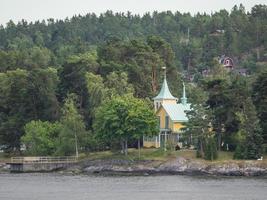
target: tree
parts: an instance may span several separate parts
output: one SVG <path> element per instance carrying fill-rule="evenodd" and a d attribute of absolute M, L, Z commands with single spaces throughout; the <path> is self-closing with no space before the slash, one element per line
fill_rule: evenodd
<path fill-rule="evenodd" d="M 204 147 L 205 156 L 204 156 L 206 160 L 210 160 L 212 161 L 217 159 L 218 158 L 218 154 L 217 150 L 216 139 L 215 141 L 214 137 L 208 137 L 206 140 L 205 149 Z"/>
<path fill-rule="evenodd" d="M 250 98 L 244 100 L 244 104 L 243 111 L 239 113 L 238 114 L 240 122 L 240 126 L 239 131 L 240 138 L 238 146 L 236 150 L 235 157 L 235 158 L 242 159 L 257 159 L 261 157 L 262 155 L 262 138 L 261 131 L 258 118 L 257 119 L 255 108 Z M 244 151 L 241 155 L 240 152 L 242 150 Z"/>
<path fill-rule="evenodd" d="M 22 138 L 21 140 L 24 145 L 25 143 L 27 154 L 33 156 L 46 156 L 55 154 L 57 148 L 56 141 L 58 137 L 59 133 L 61 129 L 62 128 L 60 123 L 56 122 L 57 123 L 51 123 L 47 121 L 43 122 L 39 120 L 37 121 L 32 121 L 26 124 L 24 128 L 25 130 L 25 134 Z"/>
<path fill-rule="evenodd" d="M 212 111 L 214 118 L 212 121 L 212 125 L 214 132 L 215 130 L 217 141 L 217 147 L 219 151 L 221 148 L 222 140 L 224 131 L 224 127 L 226 123 L 229 110 L 229 104 L 231 100 L 228 95 L 228 90 L 229 82 L 226 78 L 222 77 L 218 78 L 220 77 L 209 80 L 205 83 L 205 88 L 208 92 L 208 97 L 207 104 L 208 106 Z"/>
<path fill-rule="evenodd" d="M 62 109 L 62 115 L 60 121 L 62 128 L 59 134 L 58 140 L 58 144 L 57 154 L 62 155 L 70 155 L 74 153 L 75 153 L 77 158 L 79 155 L 79 151 L 83 146 L 85 141 L 86 135 L 85 124 L 84 124 L 82 116 L 78 113 L 75 103 L 76 100 L 77 102 L 77 98 L 74 94 L 70 94 L 66 99 L 64 105 Z"/>
<path fill-rule="evenodd" d="M 206 141 L 209 137 L 213 137 L 212 126 L 211 127 L 212 120 L 212 116 L 210 111 L 208 107 L 203 104 L 195 104 L 191 106 L 191 110 L 187 112 L 187 115 L 189 120 L 187 124 L 186 125 L 186 130 L 185 135 L 189 135 L 189 136 L 194 138 L 197 139 L 197 156 L 200 157 L 204 158 L 205 154 L 205 149 Z"/>
<path fill-rule="evenodd" d="M 96 60 L 97 60 L 97 55 L 95 51 L 90 51 L 82 54 L 70 56 L 64 64 L 60 74 L 60 96 L 61 98 L 65 98 L 68 93 L 76 93 L 78 97 L 78 105 L 80 110 L 85 109 L 88 102 L 87 101 L 88 95 L 86 85 L 86 78 L 85 76 L 86 72 L 95 72 L 97 71 L 99 66 Z"/>
<path fill-rule="evenodd" d="M 114 95 L 120 95 L 134 93 L 134 90 L 133 85 L 128 83 L 128 76 L 126 72 L 112 72 L 107 75 L 105 83 L 105 87 L 108 88 L 107 95 L 110 97 Z"/>
<path fill-rule="evenodd" d="M 262 131 L 264 142 L 265 143 L 267 143 L 267 100 L 267 70 L 263 70 L 258 74 L 254 83 L 253 84 L 252 94 L 253 102 L 257 110 L 258 116 L 260 121 L 259 121 Z"/>
<path fill-rule="evenodd" d="M 145 136 L 152 136 L 157 134 L 158 130 L 158 120 L 155 118 L 154 113 L 149 101 L 142 100 L 135 98 L 132 99 L 134 100 L 130 100 L 131 102 L 129 110 L 128 125 L 128 133 L 133 136 L 133 138 L 138 140 L 139 157 L 140 159 L 140 151 L 141 145 L 140 147 L 140 142 L 144 135 Z"/>
<path fill-rule="evenodd" d="M 95 115 L 95 111 L 97 108 L 107 96 L 107 90 L 104 85 L 103 80 L 103 79 L 100 75 L 96 75 L 90 72 L 87 72 L 85 75 L 87 91 L 88 91 L 88 103 L 87 107 L 86 118 L 88 122 L 89 127 L 91 127 L 93 119 L 94 119 Z"/>
<path fill-rule="evenodd" d="M 24 133 L 23 126 L 32 120 L 49 120 L 53 121 L 57 119 L 59 106 L 56 96 L 56 91 L 58 79 L 56 70 L 52 68 L 40 69 L 29 71 L 19 69 L 0 74 L 0 123 L 0 130 L 1 144 L 7 146 L 7 150 L 20 150 L 20 138 Z"/>
<path fill-rule="evenodd" d="M 55 68 L 49 68 L 51 67 L 44 69 L 36 69 L 29 71 L 28 78 L 27 77 L 28 85 L 28 92 L 27 90 L 30 100 L 31 98 L 31 106 L 34 114 L 34 118 L 37 119 L 52 121 L 58 120 L 59 116 L 59 110 L 60 108 L 58 100 L 56 95 L 57 93 L 59 81 L 58 72 Z"/>
<path fill-rule="evenodd" d="M 113 142 L 119 141 L 122 147 L 122 151 L 127 155 L 128 150 L 128 141 L 133 138 L 138 139 L 143 135 L 152 135 L 158 132 L 156 130 L 157 120 L 151 107 L 143 100 L 134 98 L 132 95 L 126 95 L 122 96 L 115 96 L 108 100 L 103 102 L 101 106 L 97 109 L 96 114 L 96 118 L 94 124 L 94 129 L 97 135 L 101 140 L 106 141 L 109 145 Z"/>
<path fill-rule="evenodd" d="M 6 146 L 6 151 L 20 151 L 20 138 L 23 134 L 23 127 L 26 123 L 32 119 L 30 108 L 31 102 L 28 96 L 27 91 L 28 84 L 27 79 L 28 73 L 24 70 L 18 70 L 0 74 L 0 139 L 1 145 Z"/>

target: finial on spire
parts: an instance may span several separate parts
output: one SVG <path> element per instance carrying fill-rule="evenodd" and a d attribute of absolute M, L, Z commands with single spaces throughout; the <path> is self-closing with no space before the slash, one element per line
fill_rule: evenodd
<path fill-rule="evenodd" d="M 164 67 L 166 66 L 162 67 L 162 68 L 164 72 L 164 79 L 166 79 L 166 67 Z"/>
<path fill-rule="evenodd" d="M 176 103 L 177 100 L 178 99 L 173 96 L 172 95 L 170 91 L 167 83 L 166 72 L 166 68 L 165 66 L 161 68 L 163 69 L 161 70 L 164 70 L 164 80 L 163 80 L 161 89 L 158 95 L 152 99 L 157 100 L 164 100 L 166 99 L 171 100 L 175 100 Z"/>
<path fill-rule="evenodd" d="M 188 104 L 187 103 L 187 97 L 186 96 L 185 85 L 183 81 L 183 94 L 181 99 L 181 103 L 184 105 Z"/>

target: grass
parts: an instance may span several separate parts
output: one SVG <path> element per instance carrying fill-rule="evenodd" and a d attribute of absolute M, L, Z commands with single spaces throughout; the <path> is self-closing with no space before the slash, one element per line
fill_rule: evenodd
<path fill-rule="evenodd" d="M 141 156 L 140 159 L 139 158 L 139 153 L 138 149 L 130 148 L 128 151 L 128 156 L 126 156 L 117 151 L 118 152 L 108 151 L 104 151 L 88 153 L 81 153 L 80 156 L 80 160 L 86 159 L 89 160 L 104 160 L 106 159 L 129 160 L 133 161 L 140 160 L 149 160 L 162 161 L 162 162 L 180 157 L 191 160 L 195 160 L 203 162 L 210 162 L 212 161 L 207 161 L 201 158 L 196 158 L 196 151 L 192 150 L 169 151 L 165 151 L 161 149 L 149 148 L 142 148 L 140 154 L 141 152 Z M 218 163 L 229 162 L 235 162 L 239 163 L 246 162 L 248 161 L 240 160 L 233 160 L 233 152 L 227 152 L 222 151 L 218 152 L 218 159 L 214 162 Z M 2 163 L 10 161 L 10 158 L 5 155 L 7 154 L 0 153 L 0 163 Z M 267 166 L 267 154 L 265 154 L 264 159 L 261 161 L 255 161 L 253 162 L 257 162 L 261 165 Z"/>
<path fill-rule="evenodd" d="M 3 153 L 0 153 L 0 163 L 5 163 L 10 161 L 10 157 Z"/>
<path fill-rule="evenodd" d="M 167 151 L 166 153 L 164 150 L 160 149 L 152 149 L 154 148 L 148 149 L 145 148 L 141 149 L 141 155 L 140 160 L 148 160 L 161 161 L 163 162 L 169 160 L 174 159 L 178 157 L 182 157 L 189 160 L 197 160 L 197 161 L 210 163 L 212 161 L 208 161 L 201 158 L 196 158 L 196 151 L 194 150 Z M 129 160 L 136 161 L 134 160 L 139 160 L 139 154 L 137 149 L 129 149 L 128 153 L 128 157 L 118 152 L 104 151 L 100 152 L 96 152 L 90 153 L 81 157 L 81 159 L 87 159 L 91 160 L 100 159 L 112 159 Z M 229 152 L 221 151 L 219 152 L 218 153 L 218 159 L 214 161 L 213 162 L 218 164 L 227 162 L 240 163 L 250 162 L 251 161 L 239 160 L 234 160 L 233 157 L 233 152 Z M 262 165 L 267 166 L 267 153 L 264 157 L 263 161 L 253 161 L 251 162 L 256 162 L 260 165 Z"/>
<path fill-rule="evenodd" d="M 153 148 L 149 149 L 143 148 L 140 153 L 141 155 L 140 159 L 143 160 L 155 160 L 164 161 L 176 158 L 177 157 L 182 157 L 186 159 L 194 160 L 195 159 L 200 160 L 204 160 L 200 158 L 196 158 L 196 151 L 192 150 L 169 151 L 165 151 L 161 149 L 155 149 Z M 91 160 L 98 159 L 114 159 L 139 160 L 139 153 L 137 149 L 129 149 L 128 152 L 128 156 L 126 156 L 118 152 L 104 151 L 100 152 L 96 152 L 90 153 L 81 157 L 81 159 L 86 158 Z M 219 152 L 219 161 L 232 160 L 233 154 L 232 152 Z"/>
<path fill-rule="evenodd" d="M 133 160 L 139 160 L 139 151 L 136 149 L 130 149 L 132 148 L 128 149 L 128 155 L 126 156 L 123 154 L 119 152 L 106 151 L 96 152 L 91 153 L 84 155 L 82 155 L 81 159 L 85 159 L 84 158 L 92 160 L 99 159 L 114 159 Z M 140 159 L 143 160 L 162 160 L 162 161 L 166 160 L 171 156 L 170 152 L 166 152 L 160 149 L 141 149 L 140 154 Z"/>

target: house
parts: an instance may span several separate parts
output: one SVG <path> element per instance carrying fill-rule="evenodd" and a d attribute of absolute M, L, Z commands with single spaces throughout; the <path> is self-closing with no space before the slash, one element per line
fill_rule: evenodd
<path fill-rule="evenodd" d="M 231 70 L 234 68 L 234 64 L 233 59 L 224 55 L 219 58 L 219 63 L 223 65 L 226 69 Z"/>
<path fill-rule="evenodd" d="M 178 98 L 174 97 L 171 93 L 168 86 L 166 78 L 166 74 L 165 74 L 163 83 L 160 91 L 158 95 L 153 98 L 154 102 L 154 106 L 155 112 L 159 122 L 159 132 L 158 136 L 150 137 L 143 137 L 143 147 L 155 147 L 157 148 L 162 147 L 166 148 L 166 144 L 171 144 L 176 145 L 179 141 L 180 135 L 182 132 L 182 128 L 184 127 L 184 123 L 188 121 L 186 114 L 186 110 L 190 110 L 190 105 L 187 101 L 185 86 L 183 82 L 183 93 L 180 104 L 178 102 Z"/>

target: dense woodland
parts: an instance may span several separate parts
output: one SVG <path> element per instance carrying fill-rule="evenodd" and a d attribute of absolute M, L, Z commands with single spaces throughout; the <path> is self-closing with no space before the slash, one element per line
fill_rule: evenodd
<path fill-rule="evenodd" d="M 156 134 L 157 121 L 152 111 L 152 99 L 159 90 L 162 79 L 162 67 L 167 67 L 168 82 L 173 95 L 181 97 L 182 81 L 186 82 L 189 100 L 195 111 L 188 113 L 189 119 L 188 127 L 185 133 L 193 134 L 195 139 L 194 143 L 199 150 L 199 156 L 203 156 L 204 149 L 211 149 L 214 145 L 216 149 L 235 151 L 236 158 L 255 159 L 262 155 L 264 144 L 267 140 L 267 5 L 255 5 L 249 12 L 240 4 L 230 11 L 222 10 L 211 14 L 199 13 L 193 16 L 189 13 L 155 12 L 140 16 L 129 13 L 115 13 L 108 11 L 98 16 L 92 13 L 84 16 L 74 16 L 70 19 L 60 20 L 51 19 L 33 22 L 23 20 L 16 24 L 11 21 L 0 27 L 0 147 L 10 153 L 19 153 L 23 142 L 28 148 L 28 153 L 32 155 L 67 155 L 74 154 L 75 150 L 90 151 L 116 147 L 122 145 L 124 151 L 128 144 L 133 145 L 145 134 Z M 224 55 L 233 58 L 236 69 L 247 69 L 248 75 L 244 76 L 225 70 L 218 62 L 218 57 Z M 203 69 L 210 71 L 208 76 L 202 76 Z"/>

